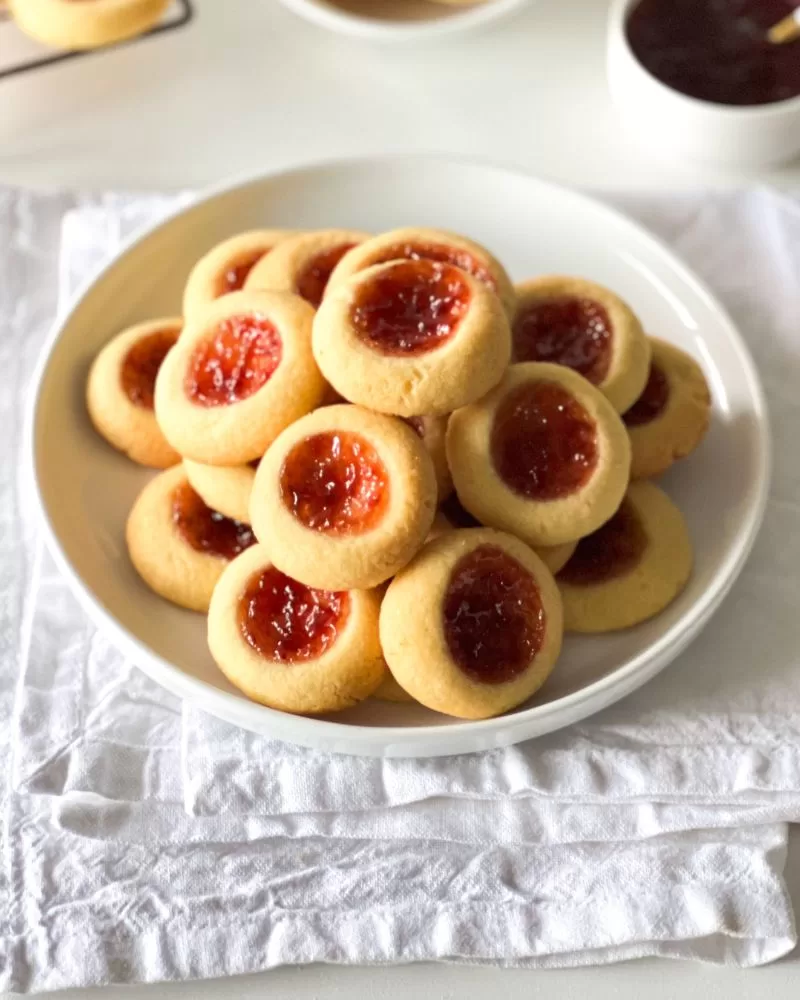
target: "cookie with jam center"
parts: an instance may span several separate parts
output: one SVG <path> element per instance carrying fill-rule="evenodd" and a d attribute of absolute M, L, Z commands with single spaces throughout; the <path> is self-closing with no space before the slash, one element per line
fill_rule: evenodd
<path fill-rule="evenodd" d="M 299 234 L 283 242 L 277 250 L 264 259 L 250 272 L 246 284 L 248 290 L 259 289 L 287 291 L 300 296 L 314 308 L 318 307 L 324 296 L 331 274 L 341 259 L 351 250 L 369 238 L 370 234 L 358 230 L 328 229 Z"/>
<path fill-rule="evenodd" d="M 499 382 L 510 358 L 510 329 L 500 298 L 486 285 L 452 264 L 421 259 L 392 261 L 361 270 L 329 292 L 317 312 L 313 327 L 313 348 L 315 359 L 328 382 L 346 399 L 379 412 L 408 417 L 445 414 L 484 395 Z"/>
<path fill-rule="evenodd" d="M 189 317 L 178 343 L 166 358 L 156 379 L 155 406 L 157 420 L 167 440 L 182 456 L 203 464 L 228 466 L 241 465 L 259 458 L 283 429 L 321 403 L 326 386 L 311 353 L 310 334 L 313 309 L 299 297 L 285 292 L 243 291 L 227 294 Z"/>
<path fill-rule="evenodd" d="M 563 631 L 561 601 L 553 576 L 531 549 L 515 537 L 490 529 L 467 529 L 448 532 L 426 544 L 409 565 L 392 580 L 380 609 L 380 636 L 386 663 L 400 686 L 428 708 L 468 720 L 491 717 L 516 707 L 531 697 L 550 675 L 560 651 Z"/>
<path fill-rule="evenodd" d="M 639 320 L 628 305 L 617 295 L 605 287 L 581 278 L 560 276 L 542 276 L 517 284 L 517 308 L 513 325 L 513 357 L 516 362 L 540 362 L 561 364 L 575 370 L 603 392 L 618 412 L 624 412 L 641 393 L 647 380 L 650 357 L 650 343 Z"/>
<path fill-rule="evenodd" d="M 249 525 L 226 517 L 208 507 L 190 485 L 181 464 L 156 475 L 144 488 L 133 505 L 126 526 L 126 541 L 131 561 L 144 582 L 156 593 L 179 606 L 197 611 L 207 611 L 214 586 L 229 562 L 255 543 L 256 539 Z"/>
<path fill-rule="evenodd" d="M 312 587 L 334 590 L 375 587 L 390 578 L 412 558 L 427 536 L 436 511 L 436 482 L 432 461 L 418 435 L 402 421 L 350 405 L 337 405 L 320 408 L 287 428 L 271 446 L 259 465 L 250 501 L 250 519 L 259 541 L 267 545 L 274 564 L 288 575 Z"/>
<path fill-rule="evenodd" d="M 295 230 L 273 229 L 259 229 L 237 234 L 212 247 L 194 266 L 188 277 L 183 296 L 183 313 L 188 316 L 219 298 L 233 292 L 242 290 L 251 271 L 282 242 L 299 234 Z"/>
<path fill-rule="evenodd" d="M 574 554 L 557 576 L 564 607 L 565 628 L 569 631 L 593 633 L 613 631 L 633 626 L 663 611 L 680 593 L 690 577 L 693 559 L 692 545 L 683 515 L 663 490 L 647 480 L 632 483 L 615 515 L 595 532 L 579 541 Z"/>
<path fill-rule="evenodd" d="M 91 367 L 87 383 L 86 397 L 89 414 L 95 429 L 114 447 L 139 464 L 159 468 L 165 468 L 180 462 L 180 455 L 167 441 L 157 422 L 154 410 L 154 398 L 156 377 L 166 356 L 176 343 L 182 328 L 182 320 L 178 318 L 164 318 L 141 323 L 119 333 L 100 351 Z"/>
<path fill-rule="evenodd" d="M 448 460 L 460 504 L 482 523 L 516 535 L 532 547 L 563 545 L 577 540 L 602 525 L 619 506 L 629 481 L 630 444 L 623 422 L 604 395 L 583 377 L 565 366 L 533 362 L 511 365 L 501 383 L 478 402 L 454 412 L 449 419 L 446 441 Z"/>
<path fill-rule="evenodd" d="M 312 714 L 337 711 L 351 706 L 373 694 L 385 676 L 385 665 L 381 653 L 378 630 L 379 597 L 375 591 L 352 590 L 336 591 L 309 588 L 276 569 L 263 545 L 255 545 L 228 566 L 214 589 L 208 616 L 208 643 L 213 658 L 230 682 L 254 701 L 289 713 Z"/>
<path fill-rule="evenodd" d="M 672 344 L 651 337 L 652 357 L 648 380 L 640 397 L 622 417 L 630 437 L 632 454 L 631 477 L 635 479 L 653 478 L 662 474 L 676 461 L 691 454 L 703 441 L 709 425 L 712 405 L 709 387 L 701 368 L 693 358 Z"/>
<path fill-rule="evenodd" d="M 485 247 L 471 239 L 450 231 L 417 227 L 406 227 L 383 233 L 365 241 L 342 258 L 330 278 L 329 287 L 332 291 L 360 271 L 372 266 L 396 260 L 423 260 L 452 265 L 468 273 L 498 295 L 508 316 L 514 315 L 516 297 L 512 282 L 499 260 Z"/>

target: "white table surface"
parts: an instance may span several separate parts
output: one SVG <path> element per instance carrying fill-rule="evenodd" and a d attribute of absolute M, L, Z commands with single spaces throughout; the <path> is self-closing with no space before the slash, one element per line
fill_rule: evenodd
<path fill-rule="evenodd" d="M 275 0 L 195 0 L 198 15 L 188 29 L 0 82 L 0 182 L 43 187 L 174 189 L 213 184 L 227 177 L 318 158 L 380 152 L 437 151 L 500 160 L 570 184 L 597 189 L 654 189 L 758 183 L 800 186 L 800 162 L 759 174 L 710 170 L 652 157 L 620 129 L 610 105 L 604 79 L 604 28 L 607 0 L 537 0 L 525 14 L 482 34 L 427 45 L 379 47 L 329 35 L 289 15 Z M 284 1000 L 332 998 L 391 1000 L 413 996 L 467 1000 L 502 992 L 510 1000 L 546 997 L 550 1000 L 639 1000 L 723 1000 L 794 1000 L 800 990 L 800 963 L 791 960 L 749 973 L 690 964 L 641 962 L 599 969 L 532 972 L 425 965 L 380 969 L 325 967 L 289 969 L 243 979 L 92 992 L 93 1000 L 249 999 L 269 994 Z M 800 909 L 800 834 L 792 837 L 787 879 Z M 89 996 L 85 990 L 63 996 Z"/>

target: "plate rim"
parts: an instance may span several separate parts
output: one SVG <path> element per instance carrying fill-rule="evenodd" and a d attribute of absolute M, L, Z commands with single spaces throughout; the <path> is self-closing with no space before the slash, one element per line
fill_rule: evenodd
<path fill-rule="evenodd" d="M 532 4 L 533 0 L 493 0 L 493 3 L 482 4 L 427 21 L 404 21 L 379 20 L 321 3 L 317 0 L 282 0 L 283 4 L 291 13 L 316 26 L 341 35 L 386 43 L 433 40 L 488 25 Z"/>
<path fill-rule="evenodd" d="M 431 154 L 389 154 L 316 159 L 245 174 L 201 190 L 188 204 L 180 204 L 163 217 L 135 232 L 99 270 L 89 276 L 55 319 L 43 345 L 32 376 L 24 425 L 24 459 L 47 548 L 77 599 L 92 621 L 135 665 L 168 691 L 235 725 L 301 745 L 360 755 L 395 756 L 442 756 L 508 745 L 558 729 L 602 710 L 636 690 L 672 662 L 702 630 L 732 588 L 746 562 L 764 518 L 771 476 L 772 438 L 763 387 L 748 346 L 728 312 L 705 283 L 668 244 L 625 213 L 592 196 L 520 168 L 478 158 Z M 747 513 L 710 586 L 663 635 L 613 672 L 553 701 L 497 717 L 418 726 L 365 726 L 284 713 L 215 687 L 191 675 L 156 653 L 125 628 L 81 579 L 64 550 L 48 515 L 38 476 L 35 433 L 45 378 L 53 352 L 72 316 L 92 290 L 120 260 L 157 231 L 193 208 L 242 189 L 306 173 L 352 168 L 387 169 L 400 163 L 424 166 L 475 168 L 501 173 L 573 200 L 632 230 L 669 261 L 676 272 L 720 318 L 735 349 L 754 404 L 752 412 L 756 419 L 758 467 L 751 486 Z M 452 746 L 432 749 L 438 741 Z"/>

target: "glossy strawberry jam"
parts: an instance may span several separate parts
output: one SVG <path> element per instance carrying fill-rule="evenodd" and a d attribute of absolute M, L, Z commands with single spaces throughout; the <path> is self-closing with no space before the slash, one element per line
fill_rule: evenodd
<path fill-rule="evenodd" d="M 177 530 L 188 544 L 197 551 L 231 560 L 255 543 L 256 539 L 249 525 L 226 517 L 208 507 L 188 483 L 183 483 L 174 491 L 172 499 L 172 517 Z"/>
<path fill-rule="evenodd" d="M 217 295 L 221 296 L 242 289 L 247 278 L 255 265 L 260 261 L 268 249 L 263 249 L 241 258 L 236 262 L 231 264 L 221 276 L 218 286 Z"/>
<path fill-rule="evenodd" d="M 177 331 L 166 330 L 154 332 L 141 338 L 128 351 L 123 360 L 121 368 L 121 383 L 124 393 L 134 405 L 150 410 L 154 410 L 154 393 L 156 377 L 165 357 L 177 340 L 178 335 Z"/>
<path fill-rule="evenodd" d="M 523 496 L 538 501 L 549 501 L 569 496 L 584 486 L 595 470 L 598 457 L 596 424 L 584 407 L 562 386 L 552 382 L 538 381 L 525 383 L 512 390 L 501 403 L 496 414 L 491 435 L 491 454 L 497 473 L 510 489 Z"/>
<path fill-rule="evenodd" d="M 408 357 L 421 355 L 441 347 L 454 335 L 469 306 L 471 294 L 467 283 L 458 269 L 449 265 L 423 260 L 400 261 L 358 286 L 351 309 L 351 320 L 358 335 L 372 348 L 387 355 Z"/>
<path fill-rule="evenodd" d="M 317 659 L 333 645 L 346 622 L 350 608 L 350 598 L 347 592 L 332 592 L 310 588 L 290 578 L 272 566 L 252 575 L 239 601 L 239 624 L 241 633 L 250 646 L 267 659 L 288 664 Z"/>
<path fill-rule="evenodd" d="M 622 504 L 616 514 L 598 530 L 580 541 L 573 555 L 558 575 L 559 579 L 574 585 L 596 585 L 627 574 L 639 564 L 647 546 L 647 537 L 639 517 L 631 503 L 626 500 Z"/>
<path fill-rule="evenodd" d="M 362 436 L 348 432 L 335 431 L 316 434 L 296 444 L 285 458 L 280 481 L 283 502 L 299 521 L 308 528 L 333 535 L 350 535 L 365 532 L 375 527 L 385 513 L 389 499 L 389 477 L 386 467 L 374 447 Z"/>
<path fill-rule="evenodd" d="M 496 283 L 486 266 L 467 250 L 444 244 L 416 241 L 405 241 L 383 249 L 376 257 L 371 260 L 371 264 L 378 264 L 400 259 L 425 260 L 450 264 L 468 273 L 492 289 L 496 288 Z"/>
<path fill-rule="evenodd" d="M 464 556 L 455 566 L 443 602 L 443 620 L 444 634 L 450 655 L 463 672 L 473 680 L 489 685 L 511 681 L 525 671 L 540 650 L 545 638 L 546 618 L 538 586 L 528 570 L 499 547 L 485 543 Z"/>
<path fill-rule="evenodd" d="M 209 407 L 234 404 L 248 398 L 260 389 L 274 373 L 281 361 L 282 345 L 279 333 L 271 322 L 259 314 L 254 313 L 231 317 L 221 322 L 211 336 L 203 340 L 196 346 L 188 364 L 185 380 L 185 390 L 190 400 L 196 404 Z"/>
<path fill-rule="evenodd" d="M 594 384 L 600 384 L 607 374 L 611 359 L 612 327 L 607 311 L 598 303 L 588 298 L 561 296 L 521 308 L 515 319 L 513 330 L 514 360 L 522 362 L 526 361 L 549 362 L 564 365 L 577 371 Z"/>
<path fill-rule="evenodd" d="M 651 364 L 649 375 L 645 388 L 640 396 L 630 409 L 624 414 L 623 420 L 627 426 L 636 426 L 648 423 L 660 415 L 666 407 L 669 397 L 669 384 L 665 374 L 657 365 Z"/>
<path fill-rule="evenodd" d="M 344 255 L 357 244 L 345 243 L 320 253 L 315 256 L 308 264 L 297 280 L 297 293 L 315 308 L 319 306 L 323 298 L 330 277 L 334 269 Z"/>

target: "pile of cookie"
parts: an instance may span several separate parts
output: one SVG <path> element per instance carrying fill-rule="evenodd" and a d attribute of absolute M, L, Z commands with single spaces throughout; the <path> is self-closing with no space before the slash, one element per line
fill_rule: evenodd
<path fill-rule="evenodd" d="M 515 285 L 487 248 L 450 232 L 415 227 L 372 236 L 360 231 L 252 231 L 227 240 L 204 255 L 187 278 L 181 318 L 158 319 L 121 332 L 99 353 L 88 377 L 87 406 L 97 431 L 134 461 L 165 470 L 147 483 L 129 515 L 126 540 L 133 565 L 152 590 L 183 607 L 207 613 L 211 656 L 235 687 L 262 703 L 289 712 L 316 714 L 340 710 L 373 695 L 390 700 L 416 700 L 432 709 L 463 718 L 486 718 L 521 705 L 542 685 L 558 659 L 564 630 L 602 632 L 629 627 L 660 612 L 681 591 L 691 573 L 692 551 L 683 516 L 653 479 L 699 444 L 708 426 L 711 396 L 699 365 L 678 348 L 647 336 L 632 309 L 612 291 L 581 278 L 541 276 Z"/>

